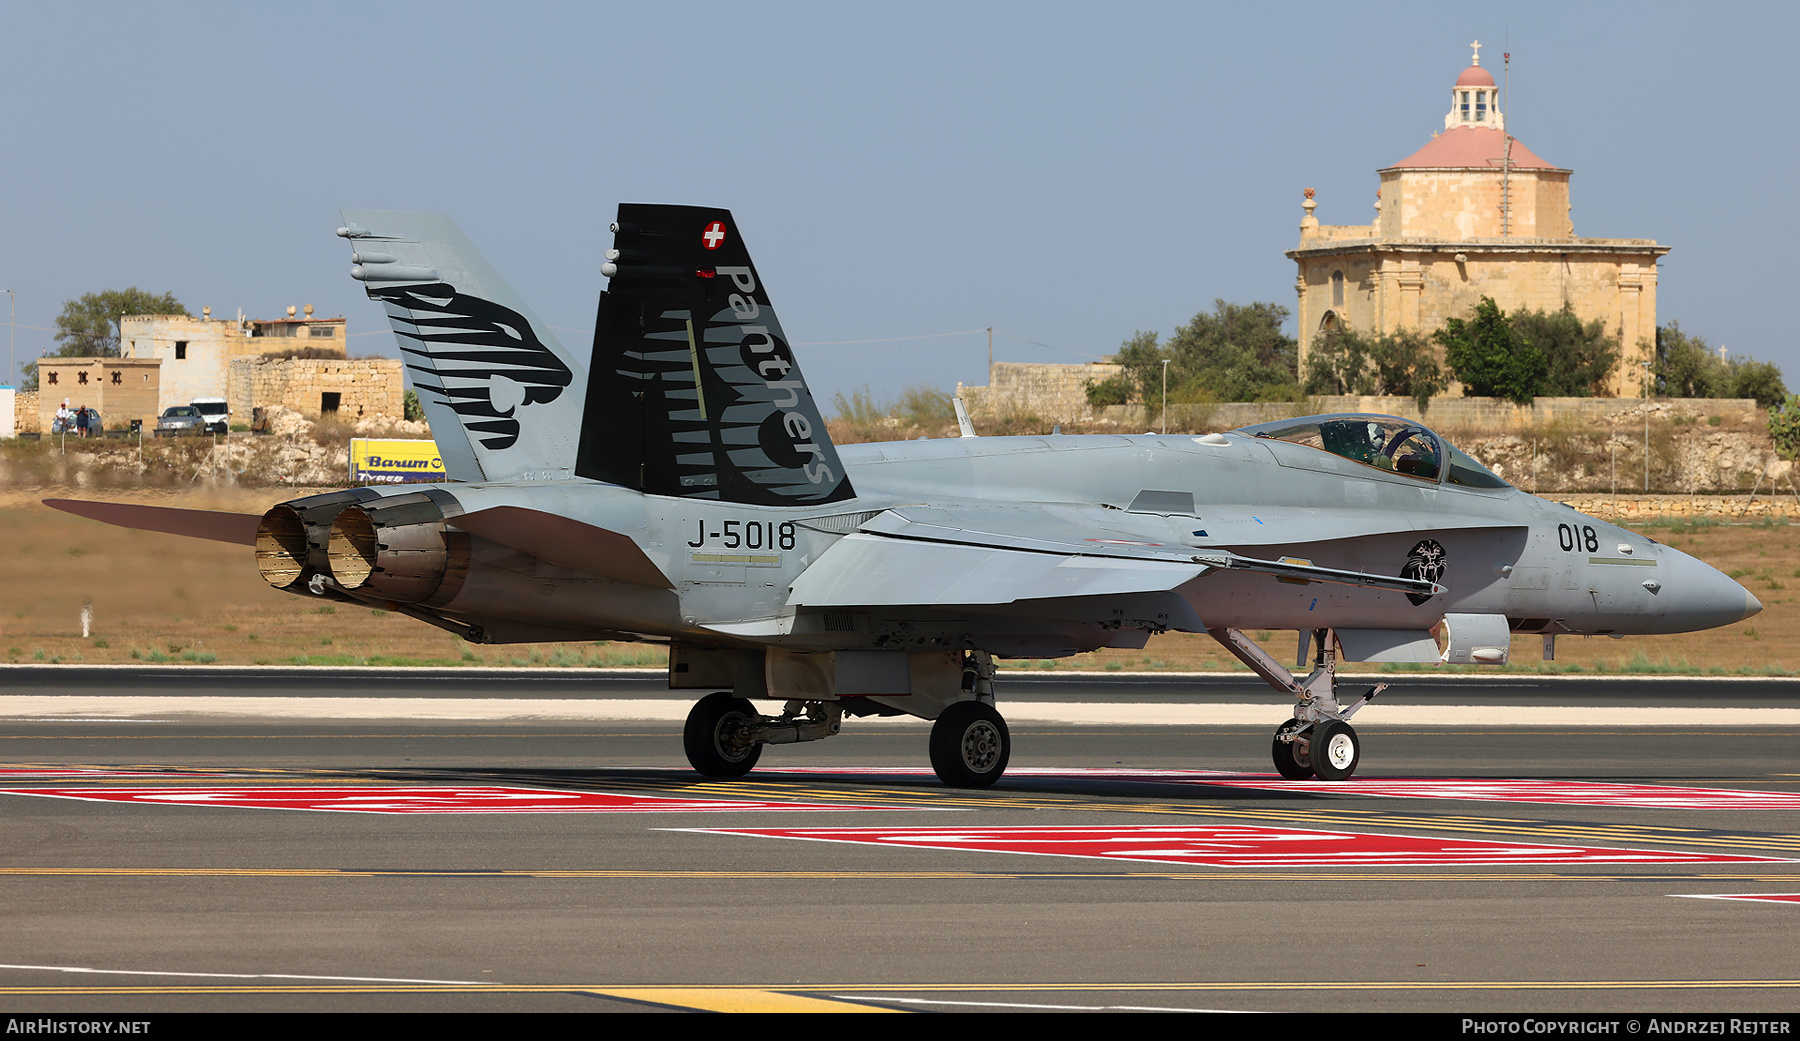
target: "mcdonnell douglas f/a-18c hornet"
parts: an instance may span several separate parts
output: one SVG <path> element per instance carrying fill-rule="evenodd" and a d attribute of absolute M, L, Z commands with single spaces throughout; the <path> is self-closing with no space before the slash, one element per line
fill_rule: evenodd
<path fill-rule="evenodd" d="M 1418 422 L 1374 414 L 1311 416 L 1202 435 L 973 437 L 964 416 L 962 438 L 834 447 L 732 216 L 726 209 L 630 204 L 619 207 L 589 363 L 564 348 L 444 216 L 388 212 L 345 212 L 354 276 L 387 311 L 452 484 L 353 489 L 292 500 L 257 516 L 57 500 L 52 506 L 117 524 L 249 544 L 268 583 L 297 595 L 396 611 L 478 642 L 649 640 L 668 644 L 670 688 L 711 691 L 689 713 L 683 744 L 692 766 L 709 777 L 743 776 L 769 745 L 835 736 L 846 716 L 907 714 L 931 720 L 930 763 L 947 785 L 989 786 L 1007 767 L 1011 736 L 995 704 L 995 658 L 1053 658 L 1104 647 L 1138 648 L 1163 631 L 1206 632 L 1295 704 L 1271 745 L 1282 776 L 1345 779 L 1360 761 L 1352 717 L 1382 689 L 1340 702 L 1335 676 L 1339 661 L 1504 664 L 1513 634 L 1601 634 L 1675 634 L 1733 623 L 1762 609 L 1734 580 L 1676 549 L 1518 490 Z M 1298 631 L 1300 679 L 1241 632 L 1246 628 Z"/>

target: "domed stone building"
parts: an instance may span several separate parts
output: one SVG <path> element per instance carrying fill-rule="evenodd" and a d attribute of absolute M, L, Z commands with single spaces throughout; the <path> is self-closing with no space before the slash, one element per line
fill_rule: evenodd
<path fill-rule="evenodd" d="M 1473 63 L 1456 78 L 1443 128 L 1415 153 L 1380 171 L 1374 224 L 1347 226 L 1319 224 L 1313 190 L 1305 189 L 1300 244 L 1285 254 L 1297 263 L 1298 325 L 1302 371 L 1314 336 L 1341 323 L 1372 335 L 1410 328 L 1429 334 L 1448 318 L 1467 318 L 1483 295 L 1508 312 L 1524 308 L 1558 312 L 1567 301 L 1585 322 L 1598 318 L 1620 339 L 1622 357 L 1610 388 L 1616 396 L 1639 396 L 1641 344 L 1655 340 L 1657 260 L 1670 249 L 1650 239 L 1604 239 L 1575 237 L 1570 216 L 1570 169 L 1553 166 L 1507 133 L 1495 79 L 1480 63 L 1478 42 Z"/>

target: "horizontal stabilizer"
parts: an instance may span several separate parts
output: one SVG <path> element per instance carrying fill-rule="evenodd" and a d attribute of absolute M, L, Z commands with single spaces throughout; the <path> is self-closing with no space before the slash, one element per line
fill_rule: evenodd
<path fill-rule="evenodd" d="M 255 515 L 132 504 L 45 498 L 44 505 L 64 512 L 118 526 L 251 546 L 255 546 L 262 515 Z"/>
<path fill-rule="evenodd" d="M 449 521 L 456 527 L 485 540 L 525 553 L 556 566 L 565 567 L 617 581 L 658 588 L 673 588 L 673 584 L 628 536 L 565 517 L 522 507 L 502 506 L 460 515 Z"/>

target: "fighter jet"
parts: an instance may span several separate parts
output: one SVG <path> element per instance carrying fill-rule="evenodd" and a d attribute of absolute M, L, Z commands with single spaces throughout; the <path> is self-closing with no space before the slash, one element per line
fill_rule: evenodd
<path fill-rule="evenodd" d="M 827 739 L 854 717 L 907 714 L 932 721 L 929 761 L 949 786 L 990 786 L 1005 772 L 1013 742 L 997 704 L 996 659 L 1063 657 L 1104 647 L 1139 648 L 1163 632 L 1207 633 L 1294 704 L 1272 736 L 1272 759 L 1283 777 L 1343 780 L 1359 766 L 1360 742 L 1351 721 L 1383 688 L 1341 700 L 1336 675 L 1340 661 L 1505 664 L 1514 634 L 1597 635 L 1680 633 L 1737 622 L 1762 605 L 1732 579 L 1672 547 L 1518 490 L 1416 420 L 1369 414 L 1313 416 L 1200 435 L 969 437 L 835 447 L 736 223 L 726 209 L 630 204 L 619 207 L 589 361 L 568 351 L 444 216 L 346 211 L 353 275 L 387 311 L 452 482 L 424 489 L 367 486 L 280 503 L 261 517 L 57 500 L 51 506 L 114 523 L 253 545 L 262 577 L 293 595 L 398 612 L 477 642 L 627 640 L 665 643 L 671 689 L 702 691 L 683 730 L 686 757 L 704 776 L 744 776 L 767 745 Z M 1298 632 L 1295 673 L 1242 633 L 1249 628 Z"/>

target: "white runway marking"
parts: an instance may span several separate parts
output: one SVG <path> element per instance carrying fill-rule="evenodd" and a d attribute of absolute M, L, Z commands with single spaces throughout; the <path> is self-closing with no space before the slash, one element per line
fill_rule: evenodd
<path fill-rule="evenodd" d="M 89 967 L 45 965 L 0 964 L 0 970 L 42 971 L 83 974 L 258 980 L 301 980 L 325 982 L 353 982 L 432 985 L 490 985 L 492 981 L 425 979 L 262 973 L 258 974 L 121 969 L 108 969 Z"/>

